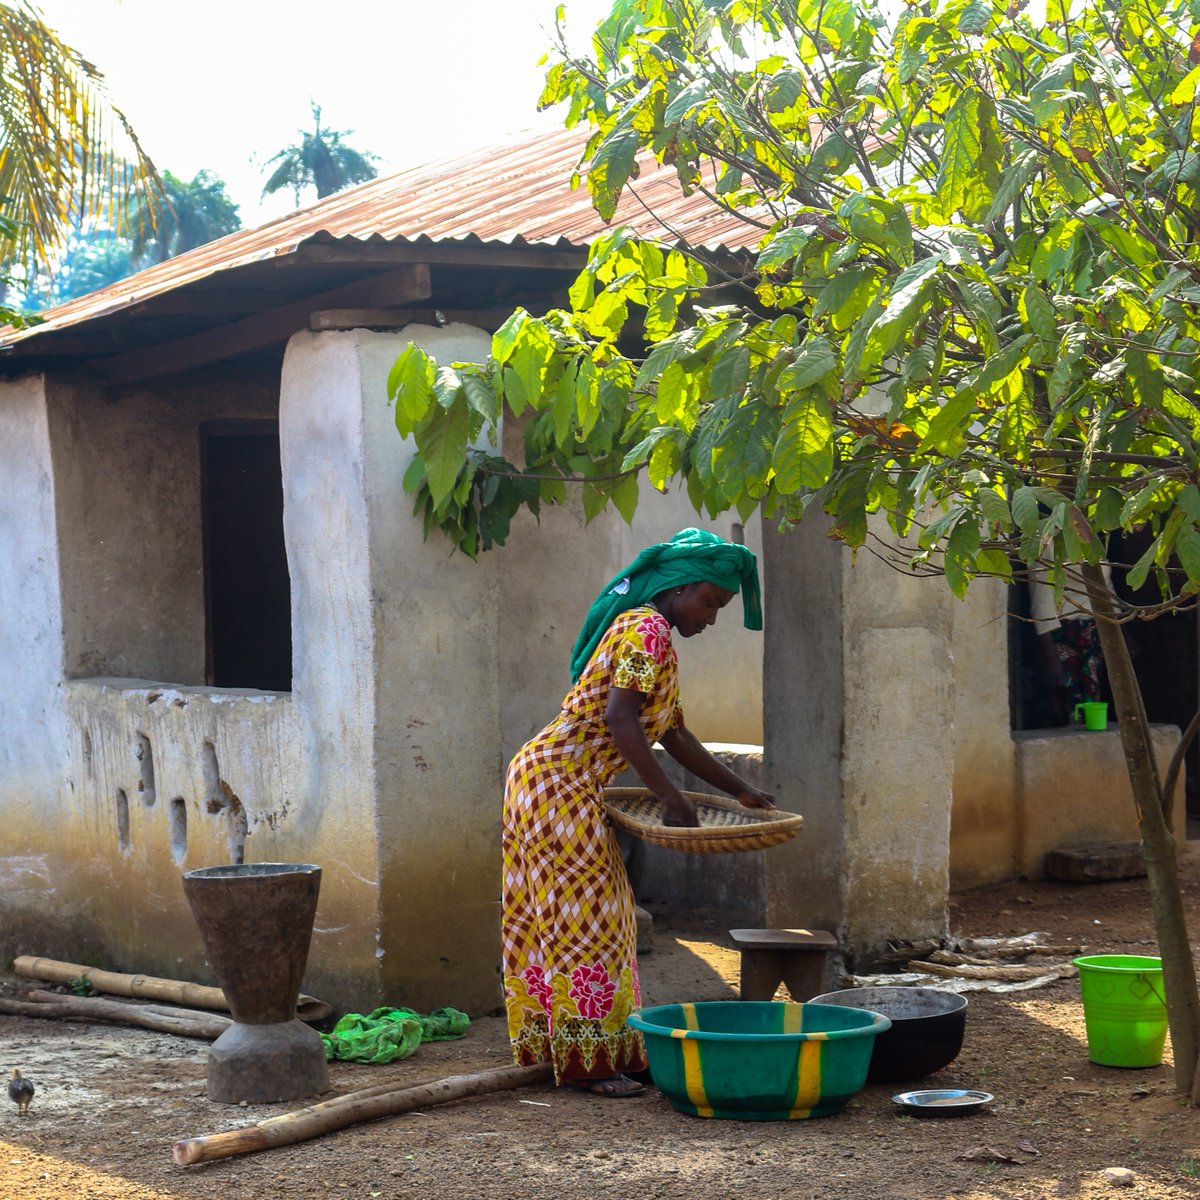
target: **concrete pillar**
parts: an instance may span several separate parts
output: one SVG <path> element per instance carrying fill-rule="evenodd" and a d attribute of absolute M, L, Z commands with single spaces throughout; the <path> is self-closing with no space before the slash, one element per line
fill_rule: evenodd
<path fill-rule="evenodd" d="M 398 333 L 358 331 L 296 335 L 287 350 L 281 413 L 289 555 L 293 568 L 295 627 L 318 630 L 306 646 L 296 645 L 294 695 L 319 747 L 317 788 L 330 784 L 348 805 L 324 818 L 350 825 L 357 858 L 341 865 L 363 878 L 363 903 L 377 906 L 376 943 L 369 955 L 379 964 L 382 997 L 424 1011 L 447 1004 L 478 1013 L 498 1005 L 499 788 L 501 772 L 496 584 L 491 563 L 473 563 L 436 536 L 426 543 L 401 480 L 416 448 L 397 435 L 386 393 L 386 374 L 410 340 L 422 345 L 442 362 L 482 359 L 490 347 L 489 335 L 467 327 L 410 327 Z"/>
<path fill-rule="evenodd" d="M 804 815 L 805 827 L 796 839 L 770 850 L 767 865 L 767 924 L 778 926 L 813 926 L 838 932 L 844 924 L 845 825 L 842 780 L 843 711 L 845 699 L 843 586 L 844 548 L 825 537 L 824 523 L 815 517 L 782 534 L 763 522 L 764 644 L 763 673 L 764 787 L 773 792 L 780 807 Z"/>
<path fill-rule="evenodd" d="M 766 854 L 768 924 L 830 929 L 852 962 L 867 963 L 892 940 L 945 934 L 953 749 L 952 597 L 942 580 L 914 580 L 890 568 L 864 550 L 856 557 L 826 536 L 828 523 L 815 513 L 787 533 L 764 529 L 766 616 L 764 667 L 764 778 L 783 807 L 803 813 L 807 823 L 799 838 Z"/>
<path fill-rule="evenodd" d="M 53 864 L 55 817 L 66 766 L 66 730 L 60 690 L 63 647 L 51 455 L 44 378 L 32 376 L 0 385 L 0 473 L 5 481 L 0 491 L 0 610 L 9 618 L 0 622 L 0 806 L 4 816 L 4 836 L 0 846 L 0 961 L 34 942 L 45 924 L 55 887 Z"/>
<path fill-rule="evenodd" d="M 1014 749 L 1009 702 L 1008 633 L 1007 612 L 1010 586 L 998 580 L 977 580 L 971 584 L 962 603 L 954 605 L 955 743 L 954 799 L 950 851 L 951 884 L 955 888 L 979 886 L 1011 878 L 1014 870 L 1018 815 L 1014 770 Z"/>

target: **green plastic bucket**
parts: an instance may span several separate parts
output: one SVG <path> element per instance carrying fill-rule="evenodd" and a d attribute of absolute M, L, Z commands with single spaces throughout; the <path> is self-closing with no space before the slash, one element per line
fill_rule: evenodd
<path fill-rule="evenodd" d="M 1100 1065 L 1133 1068 L 1154 1067 L 1162 1062 L 1167 1027 L 1161 958 L 1149 956 L 1108 954 L 1079 957 L 1072 960 L 1078 968 L 1090 1062 Z"/>
<path fill-rule="evenodd" d="M 876 1036 L 890 1028 L 892 1022 L 882 1014 L 835 1005 L 738 1001 L 711 1001 L 645 1008 L 629 1017 L 627 1023 L 644 1035 L 652 1080 L 676 1110 L 695 1116 L 748 1120 L 791 1120 L 836 1114 L 864 1086 Z"/>

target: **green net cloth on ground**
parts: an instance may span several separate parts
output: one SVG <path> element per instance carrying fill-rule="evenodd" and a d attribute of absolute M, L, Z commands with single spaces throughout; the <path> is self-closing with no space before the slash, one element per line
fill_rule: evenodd
<path fill-rule="evenodd" d="M 467 1014 L 447 1006 L 425 1016 L 405 1008 L 381 1007 L 368 1014 L 348 1013 L 340 1019 L 329 1033 L 321 1035 L 327 1060 L 355 1061 L 381 1064 L 408 1057 L 425 1041 L 456 1039 L 465 1035 L 470 1022 Z"/>

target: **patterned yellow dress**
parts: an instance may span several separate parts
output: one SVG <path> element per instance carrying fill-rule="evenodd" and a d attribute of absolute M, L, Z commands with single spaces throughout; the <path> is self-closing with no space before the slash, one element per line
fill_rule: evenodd
<path fill-rule="evenodd" d="M 642 1036 L 625 1025 L 626 1018 L 641 1002 L 637 971 L 634 899 L 615 835 L 603 809 L 603 786 L 626 765 L 610 735 L 604 717 L 611 687 L 629 688 L 647 694 L 639 718 L 651 744 L 683 720 L 678 701 L 678 667 L 668 622 L 650 605 L 620 613 L 606 632 L 555 720 L 521 749 L 508 769 L 503 822 L 503 974 L 510 1040 L 517 1065 L 552 1061 L 557 1081 L 601 1078 L 646 1067 Z"/>

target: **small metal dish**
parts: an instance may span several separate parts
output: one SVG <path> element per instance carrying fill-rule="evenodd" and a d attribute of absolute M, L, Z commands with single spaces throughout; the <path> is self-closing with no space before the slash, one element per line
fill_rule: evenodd
<path fill-rule="evenodd" d="M 983 1091 L 964 1089 L 926 1089 L 899 1093 L 893 1096 L 892 1100 L 905 1113 L 916 1116 L 957 1116 L 976 1111 L 994 1100 L 994 1095 Z"/>

